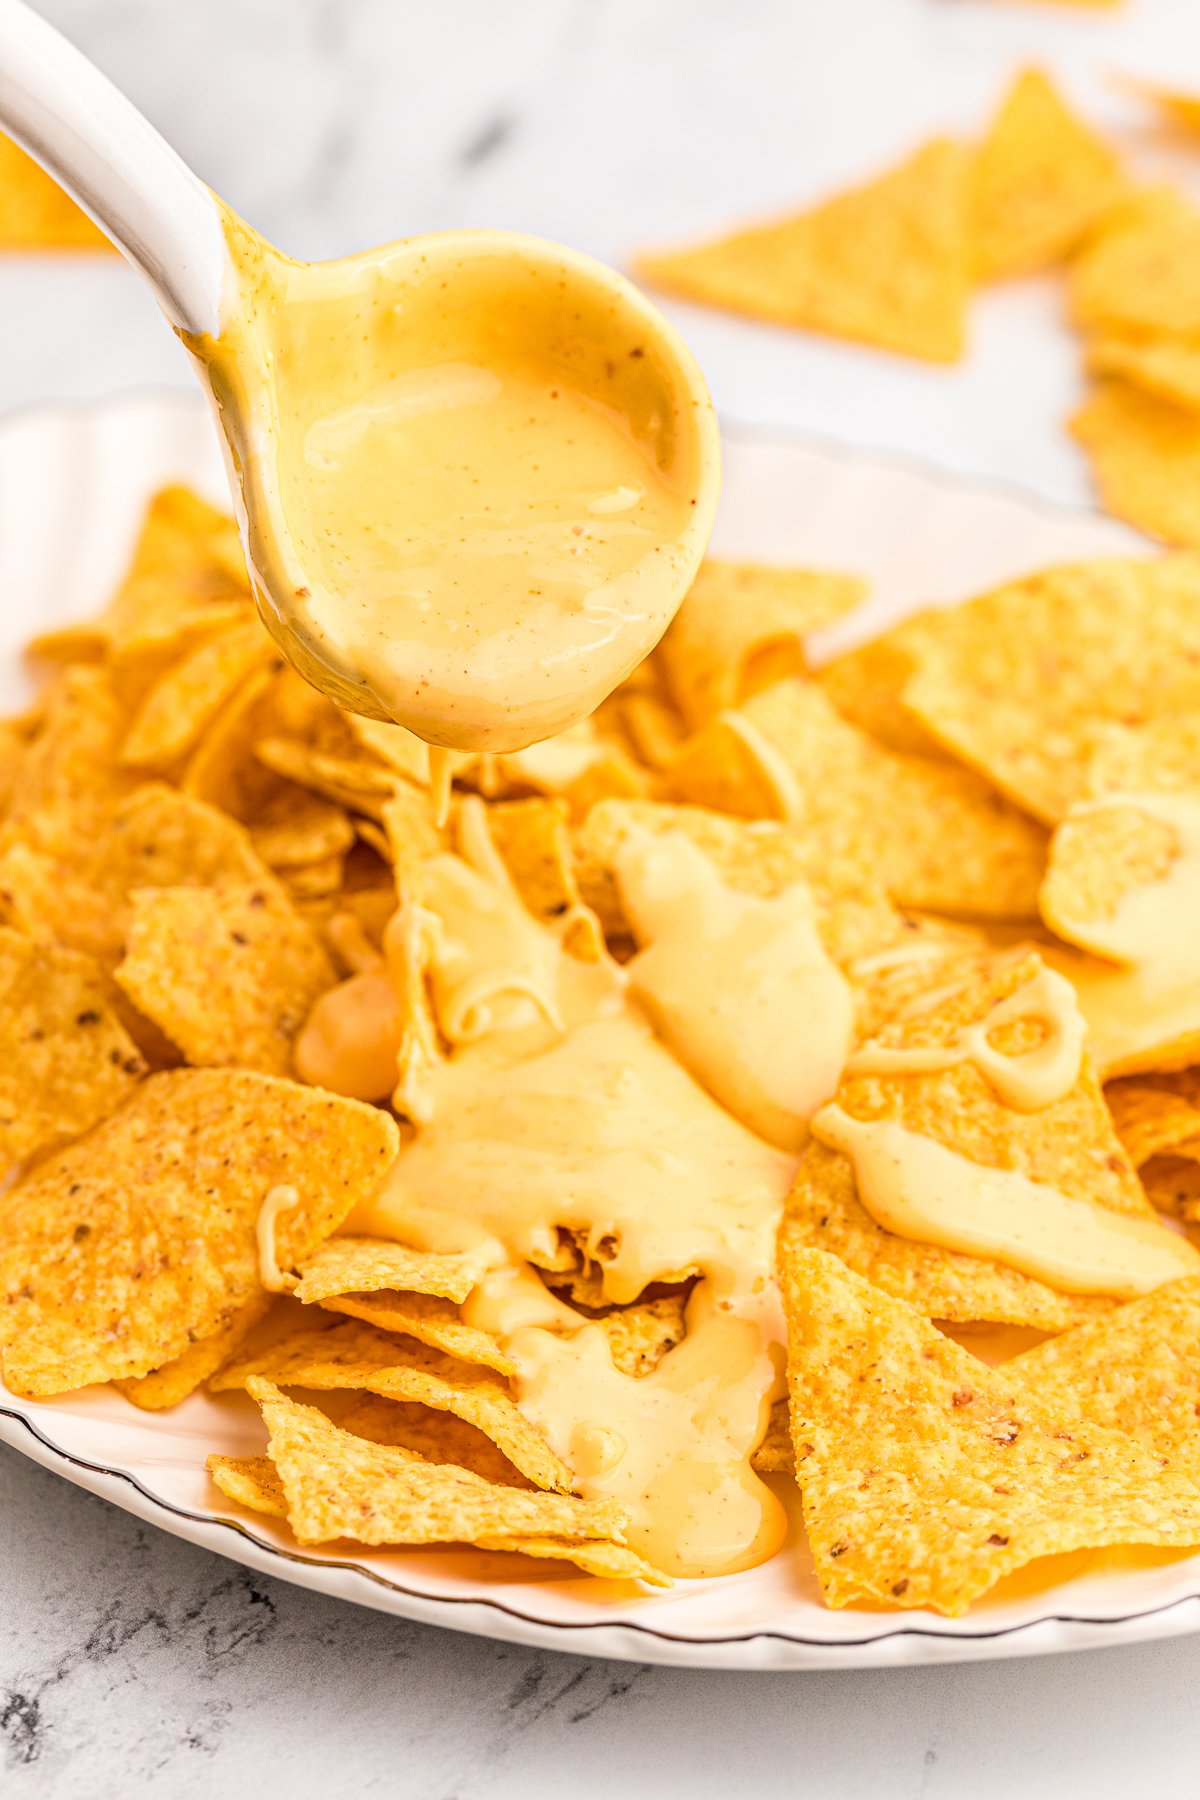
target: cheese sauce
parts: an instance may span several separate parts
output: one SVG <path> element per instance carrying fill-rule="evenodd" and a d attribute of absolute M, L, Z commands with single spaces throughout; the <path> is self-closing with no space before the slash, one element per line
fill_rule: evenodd
<path fill-rule="evenodd" d="M 228 212 L 224 218 L 233 285 L 219 338 L 189 339 L 219 408 L 243 508 L 252 577 L 269 624 L 300 671 L 356 710 L 393 718 L 435 745 L 467 750 L 519 750 L 587 716 L 657 641 L 685 591 L 707 539 L 720 474 L 712 409 L 692 358 L 634 288 L 573 252 L 507 234 L 451 233 L 390 246 L 336 263 L 304 265 L 283 258 Z"/>
<path fill-rule="evenodd" d="M 1127 1300 L 1151 1291 L 1164 1283 L 1200 1272 L 1200 1255 L 1189 1242 L 1147 1216 L 1120 1213 L 1032 1180 L 1018 1171 L 979 1165 L 940 1143 L 889 1120 L 862 1121 L 835 1105 L 823 1109 L 811 1123 L 816 1138 L 850 1158 L 861 1203 L 885 1231 L 971 1255 L 993 1258 L 1065 1292 L 1099 1294 Z"/>
<path fill-rule="evenodd" d="M 1009 1108 L 1026 1112 L 1039 1110 L 1066 1096 L 1079 1079 L 1087 1028 L 1073 987 L 1065 977 L 1044 967 L 1028 982 L 991 1009 L 983 1019 L 961 1029 L 952 1042 L 942 1045 L 905 1047 L 868 1044 L 846 1062 L 845 1073 L 849 1077 L 941 1071 L 970 1062 Z M 1042 1041 L 1029 1050 L 1015 1056 L 998 1051 L 991 1042 L 992 1033 L 1017 1020 L 1032 1020 L 1044 1026 Z"/>

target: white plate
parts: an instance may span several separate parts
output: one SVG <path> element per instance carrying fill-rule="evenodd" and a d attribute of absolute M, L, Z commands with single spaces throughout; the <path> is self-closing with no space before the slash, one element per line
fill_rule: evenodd
<path fill-rule="evenodd" d="M 206 1453 L 260 1450 L 261 1426 L 249 1400 L 195 1397 L 168 1415 L 140 1414 L 114 1393 L 98 1389 L 39 1404 L 15 1400 L 0 1390 L 0 1439 L 49 1468 L 168 1531 L 266 1573 L 383 1611 L 493 1637 L 596 1655 L 693 1666 L 783 1668 L 895 1665 L 1038 1653 L 1170 1636 L 1200 1628 L 1200 1557 L 1121 1564 L 1113 1555 L 1077 1556 L 1054 1587 L 1015 1581 L 957 1622 L 922 1613 L 829 1612 L 820 1606 L 805 1551 L 795 1547 L 744 1575 L 635 1598 L 509 1558 L 448 1550 L 341 1554 L 300 1553 L 272 1523 L 223 1501 L 203 1474 Z M 877 627 L 924 603 L 953 601 L 999 580 L 1060 559 L 1145 548 L 1131 532 L 1098 516 L 1057 511 L 1018 493 L 986 490 L 920 468 L 856 457 L 825 447 L 734 431 L 727 438 L 727 484 L 715 544 L 722 553 L 846 568 L 873 578 L 869 622 Z M 32 631 L 87 615 L 103 601 L 121 572 L 144 500 L 163 481 L 183 480 L 220 500 L 224 478 L 203 404 L 177 395 L 133 397 L 95 407 L 28 412 L 0 424 L 0 705 L 18 706 L 27 690 L 16 652 Z"/>

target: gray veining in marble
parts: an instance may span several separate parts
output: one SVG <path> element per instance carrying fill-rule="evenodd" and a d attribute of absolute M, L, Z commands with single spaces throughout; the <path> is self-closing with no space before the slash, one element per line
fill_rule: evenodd
<path fill-rule="evenodd" d="M 855 1674 L 737 1675 L 585 1662 L 404 1624 L 263 1579 L 153 1531 L 0 1448 L 0 1797 L 60 1797 L 403 1794 L 412 1800 L 637 1799 L 643 1796 L 928 1800 L 1195 1795 L 1200 1639 L 1035 1662 Z M 888 161 L 922 132 L 973 125 L 1008 68 L 1032 53 L 1055 64 L 1099 115 L 1119 121 L 1123 104 L 1104 81 L 1111 67 L 1164 71 L 1200 90 L 1200 18 L 1189 0 L 1131 0 L 1112 16 L 1055 6 L 963 0 L 40 0 L 40 6 L 121 81 L 215 187 L 294 254 L 327 255 L 410 230 L 484 222 L 543 232 L 620 261 L 634 248 L 787 204 Z M 1058 424 L 1078 389 L 1077 359 L 1052 282 L 996 289 L 975 304 L 973 356 L 963 368 L 939 372 L 678 307 L 727 415 L 918 453 L 952 468 L 1020 482 L 1055 500 L 1084 499 L 1083 465 Z M 119 265 L 0 265 L 0 408 L 189 378 L 182 356 L 132 277 Z"/>

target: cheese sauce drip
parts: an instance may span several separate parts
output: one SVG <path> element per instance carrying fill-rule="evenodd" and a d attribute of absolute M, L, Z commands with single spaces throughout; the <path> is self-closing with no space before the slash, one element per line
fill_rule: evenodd
<path fill-rule="evenodd" d="M 1200 1254 L 1185 1240 L 1147 1216 L 1119 1213 L 1033 1180 L 1019 1172 L 978 1165 L 944 1145 L 888 1120 L 862 1121 L 835 1105 L 823 1109 L 811 1123 L 814 1136 L 852 1161 L 860 1201 L 881 1227 L 898 1235 L 978 1257 L 992 1258 L 1065 1292 L 1108 1295 L 1121 1300 L 1134 1299 L 1169 1281 L 1200 1272 Z"/>
<path fill-rule="evenodd" d="M 224 216 L 232 282 L 218 338 L 189 339 L 221 414 L 248 537 L 250 570 L 269 625 L 301 672 L 356 710 L 394 718 L 437 746 L 471 750 L 518 750 L 588 715 L 660 637 L 699 562 L 720 481 L 716 429 L 700 376 L 685 348 L 629 284 L 565 250 L 503 234 L 458 233 L 393 245 L 339 262 L 305 266 L 280 256 L 228 212 Z"/>
<path fill-rule="evenodd" d="M 699 1082 L 738 1119 L 761 1137 L 785 1150 L 799 1151 L 806 1137 L 806 1121 L 835 1091 L 854 1036 L 854 999 L 850 985 L 825 951 L 816 927 L 812 897 L 802 882 L 766 900 L 729 889 L 710 860 L 682 833 L 661 836 L 635 835 L 623 847 L 615 864 L 622 905 L 641 951 L 626 968 L 632 989 L 663 1037 Z"/>
<path fill-rule="evenodd" d="M 1043 968 L 1028 982 L 994 1006 L 984 1018 L 961 1029 L 952 1042 L 942 1045 L 905 1047 L 868 1044 L 849 1058 L 844 1072 L 850 1077 L 941 1071 L 970 1062 L 1007 1106 L 1026 1113 L 1048 1107 L 1071 1091 L 1079 1077 L 1087 1027 L 1070 982 L 1052 970 Z M 1005 1054 L 991 1043 L 992 1034 L 1015 1021 L 1033 1021 L 1043 1026 L 1042 1041 L 1021 1054 Z"/>
<path fill-rule="evenodd" d="M 349 1228 L 435 1250 L 473 1253 L 490 1269 L 464 1307 L 464 1318 L 498 1334 L 516 1365 L 518 1402 L 575 1470 L 581 1493 L 616 1497 L 631 1514 L 630 1543 L 669 1574 L 712 1575 L 754 1565 L 775 1552 L 786 1533 L 782 1508 L 748 1465 L 781 1382 L 784 1330 L 773 1277 L 775 1232 L 794 1161 L 725 1111 L 658 1037 L 623 972 L 609 961 L 578 963 L 526 914 L 505 876 L 487 882 L 476 820 L 463 835 L 474 866 L 446 856 L 421 893 L 439 921 L 440 946 L 464 945 L 463 977 L 476 994 L 495 956 L 504 972 L 521 963 L 511 947 L 537 942 L 537 989 L 523 993 L 524 1011 L 481 1018 L 430 1077 L 428 1116 L 378 1193 L 360 1208 Z M 600 1273 L 606 1301 L 629 1304 L 653 1283 L 694 1279 L 684 1337 L 647 1377 L 635 1378 L 615 1369 L 604 1331 L 550 1295 L 530 1264 L 552 1264 L 568 1231 Z M 748 1034 L 756 1000 L 740 1022 L 734 1001 L 748 949 L 735 934 L 710 946 L 710 972 L 719 988 L 731 957 L 725 1009 L 731 1030 Z M 682 890 L 723 891 L 719 877 L 700 874 L 691 844 L 667 843 L 655 879 Z M 434 1000 L 444 1030 L 461 1016 L 461 990 L 434 979 Z M 779 921 L 813 927 L 799 900 Z M 796 966 L 806 980 L 816 953 L 808 937 Z M 672 1041 L 689 1049 L 688 1032 L 671 1014 Z"/>

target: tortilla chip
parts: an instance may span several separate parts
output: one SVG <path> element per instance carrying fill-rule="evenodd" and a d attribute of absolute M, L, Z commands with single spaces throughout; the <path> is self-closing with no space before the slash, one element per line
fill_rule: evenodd
<path fill-rule="evenodd" d="M 332 1296 L 378 1290 L 404 1290 L 412 1293 L 441 1297 L 457 1304 L 465 1300 L 480 1278 L 480 1265 L 468 1256 L 421 1251 L 388 1240 L 340 1235 L 321 1244 L 299 1268 L 300 1279 L 293 1296 L 303 1303 L 319 1303 Z"/>
<path fill-rule="evenodd" d="M 1191 1140 L 1180 1146 L 1180 1154 L 1155 1156 L 1142 1166 L 1140 1173 L 1147 1196 L 1156 1210 L 1189 1226 L 1200 1226 L 1200 1140 Z"/>
<path fill-rule="evenodd" d="M 973 263 L 979 279 L 992 280 L 1030 273 L 1064 260 L 1119 195 L 1124 185 L 1115 151 L 1071 112 L 1047 76 L 1038 69 L 1025 69 L 1014 80 L 974 161 L 972 204 Z"/>
<path fill-rule="evenodd" d="M 541 1487 L 569 1491 L 575 1483 L 572 1473 L 519 1410 L 506 1387 L 488 1370 L 457 1360 L 420 1343 L 397 1338 L 356 1320 L 321 1330 L 301 1331 L 257 1356 L 229 1365 L 211 1384 L 215 1393 L 243 1387 L 259 1375 L 278 1384 L 326 1391 L 356 1388 L 400 1400 L 416 1401 L 452 1413 L 486 1432 L 518 1469 Z"/>
<path fill-rule="evenodd" d="M 1038 1111 L 1021 1113 L 1006 1105 L 970 1063 L 936 1071 L 845 1078 L 836 1102 L 855 1119 L 889 1119 L 986 1167 L 1015 1170 L 1071 1196 L 1118 1212 L 1152 1216 L 1152 1211 L 1115 1134 L 1101 1090 L 1086 1062 L 1071 1093 Z M 807 1244 L 836 1252 L 852 1269 L 930 1317 L 956 1321 L 984 1320 L 1057 1331 L 1113 1306 L 1105 1296 L 1067 1294 L 1000 1262 L 901 1237 L 880 1227 L 859 1198 L 851 1160 L 815 1140 L 805 1151 L 786 1209 L 783 1238 L 791 1247 Z M 1032 952 L 984 971 L 962 988 L 883 1028 L 877 1043 L 908 1048 L 947 1042 L 1034 978 L 1042 964 Z"/>
<path fill-rule="evenodd" d="M 1085 791 L 1087 768 L 1100 726 L 1109 721 L 1139 722 L 1200 707 L 1200 559 L 1182 553 L 1146 561 L 1109 559 L 1058 567 L 1004 586 L 953 610 L 926 615 L 917 671 L 904 691 L 905 702 L 939 741 L 1035 816 L 1053 825 Z"/>
<path fill-rule="evenodd" d="M 76 1138 L 111 1113 L 131 1094 L 146 1069 L 137 1049 L 110 1007 L 108 989 L 96 964 L 75 952 L 36 943 L 15 932 L 0 926 L 0 1173 Z"/>
<path fill-rule="evenodd" d="M 415 1402 L 398 1401 L 373 1394 L 361 1394 L 340 1415 L 337 1422 L 345 1430 L 379 1444 L 412 1450 L 429 1462 L 454 1464 L 490 1481 L 531 1491 L 534 1486 L 483 1431 L 452 1414 Z"/>
<path fill-rule="evenodd" d="M 1164 1284 L 1150 1294 L 1020 1354 L 1004 1366 L 1003 1375 L 1020 1378 L 1043 1406 L 1067 1419 L 1074 1418 L 1126 1433 L 1154 1454 L 1170 1458 L 1173 1465 L 1200 1479 L 1200 1276 Z"/>
<path fill-rule="evenodd" d="M 638 1379 L 651 1374 L 665 1355 L 683 1340 L 686 1333 L 685 1298 L 682 1294 L 672 1294 L 613 1310 L 596 1321 L 607 1336 L 612 1363 L 622 1373 Z"/>
<path fill-rule="evenodd" d="M 195 1067 L 237 1066 L 282 1075 L 291 1069 L 293 1042 L 317 997 L 336 983 L 335 969 L 316 934 L 270 877 L 256 883 L 217 881 L 203 887 L 140 888 L 133 890 L 125 956 L 114 975 L 124 992 L 171 1040 Z"/>
<path fill-rule="evenodd" d="M 1097 488 L 1107 510 L 1152 535 L 1172 544 L 1200 548 L 1200 501 L 1194 486 L 1200 478 L 1200 416 L 1122 381 L 1107 381 L 1098 385 L 1070 421 L 1071 430 L 1088 451 Z"/>
<path fill-rule="evenodd" d="M 132 910 L 131 889 L 147 887 L 205 886 L 214 882 L 270 882 L 270 878 L 254 854 L 248 836 L 231 818 L 164 785 L 150 784 L 129 795 L 106 823 L 51 856 L 17 841 L 0 854 L 0 912 L 12 925 L 36 938 L 54 940 L 93 956 L 106 969 L 112 969 L 121 955 Z"/>
<path fill-rule="evenodd" d="M 398 1134 L 392 1119 L 373 1108 L 247 1071 L 185 1070 L 150 1076 L 121 1110 L 82 1140 L 49 1159 L 0 1200 L 0 1281 L 4 1379 L 14 1393 L 36 1396 L 158 1370 L 219 1328 L 232 1311 L 261 1295 L 255 1225 L 266 1196 L 280 1186 L 295 1186 L 299 1202 L 281 1215 L 276 1236 L 281 1267 L 293 1265 L 336 1229 L 353 1205 L 368 1195 L 398 1150 Z"/>
<path fill-rule="evenodd" d="M 119 767 L 118 748 L 125 729 L 125 714 L 105 670 L 73 666 L 62 673 L 46 696 L 40 726 L 17 765 L 10 790 L 8 815 L 0 835 L 0 847 L 19 842 L 52 855 L 70 855 L 108 825 L 114 810 L 137 779 Z"/>
<path fill-rule="evenodd" d="M 459 1361 L 492 1369 L 508 1377 L 515 1375 L 517 1365 L 492 1334 L 465 1323 L 455 1305 L 444 1299 L 417 1293 L 376 1290 L 331 1296 L 319 1303 L 323 1309 L 349 1316 L 386 1332 L 410 1337 Z"/>
<path fill-rule="evenodd" d="M 112 251 L 114 247 L 100 229 L 38 164 L 7 136 L 0 134 L 0 250 L 28 252 L 65 251 Z"/>
<path fill-rule="evenodd" d="M 267 1380 L 251 1377 L 249 1390 L 262 1409 L 270 1436 L 270 1453 L 286 1497 L 289 1522 L 300 1543 L 315 1544 L 346 1536 L 366 1543 L 472 1542 L 480 1537 L 509 1539 L 539 1533 L 552 1537 L 607 1538 L 620 1535 L 625 1515 L 609 1500 L 590 1502 L 571 1497 L 498 1486 L 453 1465 L 427 1463 L 409 1450 L 376 1444 L 340 1429 L 314 1408 L 289 1400 Z"/>
<path fill-rule="evenodd" d="M 964 147 L 946 140 L 932 140 L 895 170 L 799 214 L 694 248 L 638 257 L 635 271 L 650 284 L 687 298 L 766 320 L 818 331 L 937 362 L 955 361 L 963 350 L 967 279 L 970 154 Z"/>
<path fill-rule="evenodd" d="M 251 1331 L 265 1316 L 271 1304 L 270 1296 L 263 1295 L 253 1299 L 233 1311 L 214 1332 L 192 1344 L 179 1356 L 149 1374 L 116 1382 L 124 1397 L 143 1410 L 158 1411 L 177 1405 L 205 1384 L 242 1345 Z"/>
<path fill-rule="evenodd" d="M 1200 131 L 1200 95 L 1134 77 L 1121 77 L 1120 85 L 1148 102 L 1156 108 L 1166 123 L 1181 127 L 1189 133 Z"/>
<path fill-rule="evenodd" d="M 928 757 L 945 756 L 945 750 L 908 709 L 903 694 L 917 666 L 916 651 L 924 621 L 921 617 L 908 620 L 882 636 L 840 656 L 817 671 L 815 678 L 842 717 L 886 748 L 900 754 Z"/>
<path fill-rule="evenodd" d="M 807 672 L 804 645 L 805 636 L 851 611 L 865 596 L 868 584 L 854 576 L 783 567 L 707 559 L 659 646 L 657 657 L 672 697 L 692 731 L 779 679 Z"/>
<path fill-rule="evenodd" d="M 1200 212 L 1174 190 L 1157 190 L 1135 197 L 1128 206 L 1116 209 L 1107 225 L 1078 259 L 1072 270 L 1070 291 L 1073 317 L 1082 330 L 1142 338 L 1192 339 L 1200 335 Z"/>
<path fill-rule="evenodd" d="M 217 807 L 239 821 L 256 820 L 278 793 L 291 785 L 256 760 L 254 747 L 264 734 L 264 727 L 272 712 L 272 701 L 281 678 L 264 669 L 244 682 L 205 731 L 188 760 L 179 779 L 180 789 L 191 797 Z"/>
<path fill-rule="evenodd" d="M 1077 1548 L 1122 1544 L 1190 1546 L 1200 1542 L 1200 1488 L 1182 1463 L 1164 1462 L 1124 1434 L 1079 1421 L 1076 1407 L 1063 1412 L 1045 1404 L 1007 1368 L 991 1370 L 908 1306 L 857 1277 L 835 1258 L 792 1243 L 782 1251 L 781 1276 L 789 1325 L 789 1382 L 794 1446 L 806 1528 L 825 1602 L 836 1608 L 859 1603 L 922 1608 L 956 1617 L 1003 1576 L 1037 1558 Z"/>
<path fill-rule="evenodd" d="M 897 756 L 841 718 L 821 689 L 811 682 L 791 680 L 774 685 L 699 733 L 680 754 L 671 772 L 671 788 L 678 798 L 751 817 L 783 818 L 803 829 L 845 879 L 880 880 L 896 903 L 963 916 L 1035 917 L 1047 843 L 1045 830 L 996 793 L 975 772 L 944 760 Z M 756 749 L 760 740 L 784 768 L 780 781 Z M 748 739 L 741 733 L 743 719 L 754 734 Z"/>
<path fill-rule="evenodd" d="M 264 766 L 291 781 L 324 796 L 349 810 L 382 820 L 384 804 L 399 779 L 372 757 L 362 754 L 337 754 L 318 749 L 305 742 L 281 736 L 272 736 L 260 740 L 255 746 L 255 755 Z"/>
<path fill-rule="evenodd" d="M 1176 1152 L 1195 1140 L 1200 1147 L 1200 1070 L 1190 1069 L 1175 1074 L 1119 1079 L 1105 1086 L 1105 1096 L 1118 1136 L 1136 1168 L 1167 1152 Z"/>
<path fill-rule="evenodd" d="M 1200 345 L 1162 340 L 1141 341 L 1112 336 L 1100 338 L 1089 346 L 1086 361 L 1088 370 L 1101 377 L 1110 377 L 1190 413 L 1200 412 Z"/>
<path fill-rule="evenodd" d="M 496 803 L 487 809 L 486 828 L 528 913 L 544 925 L 566 927 L 561 940 L 565 949 L 582 960 L 595 961 L 604 954 L 604 939 L 598 922 L 584 905 L 575 873 L 566 802 L 561 799 L 537 798 Z"/>
<path fill-rule="evenodd" d="M 282 1485 L 274 1465 L 269 1456 L 244 1457 L 240 1458 L 213 1454 L 207 1458 L 206 1466 L 213 1482 L 224 1495 L 249 1510 L 268 1516 L 287 1519 L 287 1506 Z"/>
<path fill-rule="evenodd" d="M 184 487 L 170 486 L 155 495 L 148 506 L 127 574 L 106 610 L 86 623 L 35 638 L 30 647 L 33 655 L 94 660 L 107 655 L 132 688 L 142 685 L 212 629 L 220 629 L 250 612 L 251 602 L 245 563 L 233 521 Z"/>
<path fill-rule="evenodd" d="M 121 759 L 124 765 L 166 773 L 179 765 L 244 681 L 260 669 L 280 666 L 277 651 L 257 617 L 252 616 L 212 636 L 168 670 L 148 692 L 134 716 L 122 746 Z"/>
<path fill-rule="evenodd" d="M 326 858 L 341 857 L 355 842 L 355 830 L 345 809 L 294 785 L 281 789 L 256 817 L 251 834 L 255 851 L 268 866 L 277 870 L 296 870 L 322 863 Z"/>
<path fill-rule="evenodd" d="M 781 1474 L 795 1476 L 795 1457 L 792 1443 L 788 1402 L 785 1398 L 772 1404 L 767 1432 L 752 1456 L 751 1465 L 759 1475 Z"/>

